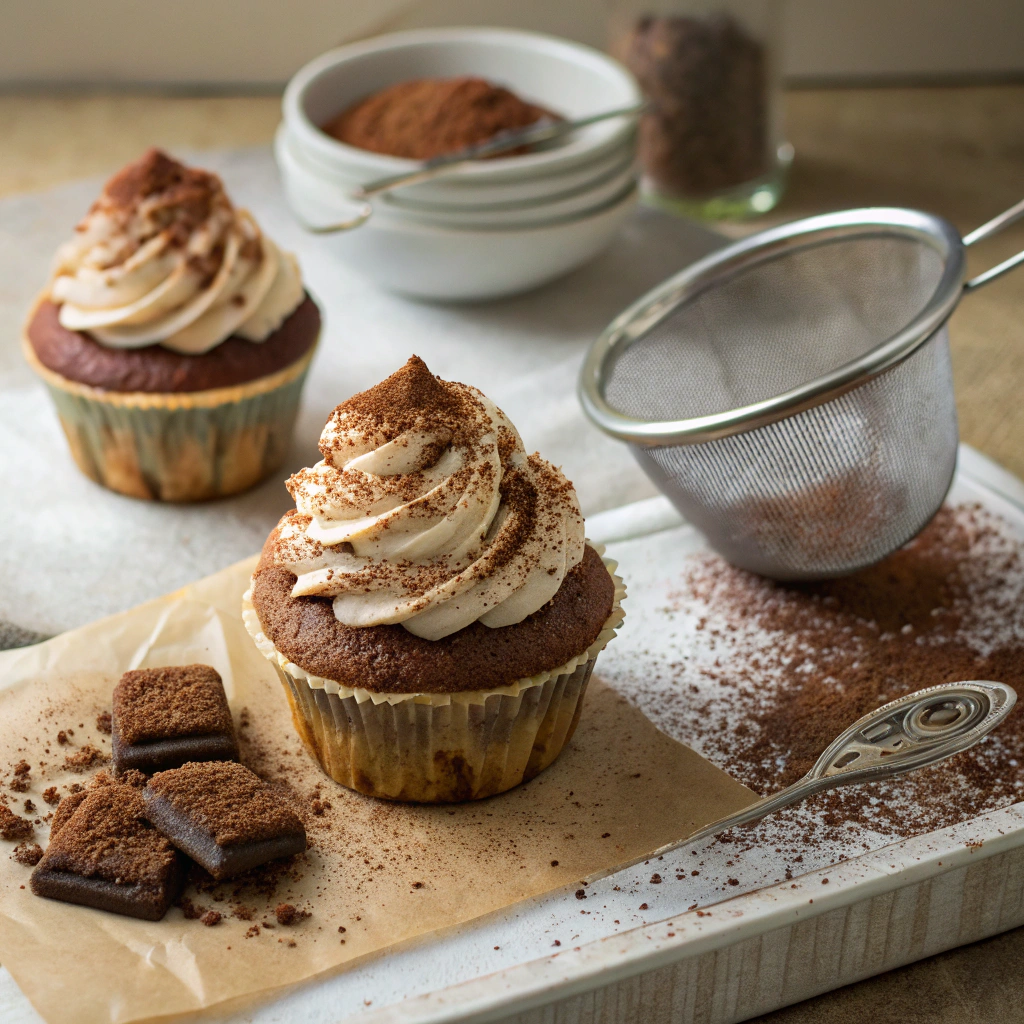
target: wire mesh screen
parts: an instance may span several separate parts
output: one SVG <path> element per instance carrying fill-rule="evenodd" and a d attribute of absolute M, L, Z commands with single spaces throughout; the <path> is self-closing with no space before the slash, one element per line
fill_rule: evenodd
<path fill-rule="evenodd" d="M 676 420 L 722 412 L 770 398 L 817 378 L 855 359 L 902 330 L 924 307 L 934 293 L 944 268 L 941 256 L 931 248 L 907 237 L 884 235 L 837 239 L 806 247 L 741 272 L 686 301 L 614 357 L 604 376 L 604 398 L 612 407 L 629 416 L 650 421 Z"/>
<path fill-rule="evenodd" d="M 874 563 L 914 536 L 940 507 L 954 472 L 958 439 L 947 333 L 944 327 L 906 361 L 838 398 L 774 423 L 740 434 L 700 444 L 633 449 L 641 464 L 690 521 L 704 532 L 713 546 L 734 564 L 779 579 L 805 579 L 835 576 Z"/>

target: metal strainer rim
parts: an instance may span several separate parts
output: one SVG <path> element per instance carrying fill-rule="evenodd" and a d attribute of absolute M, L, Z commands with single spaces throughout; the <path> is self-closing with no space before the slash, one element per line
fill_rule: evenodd
<path fill-rule="evenodd" d="M 943 218 L 919 211 L 901 208 L 860 208 L 810 217 L 765 230 L 708 254 L 656 287 L 620 314 L 592 345 L 581 370 L 578 393 L 585 412 L 598 427 L 616 438 L 644 446 L 698 444 L 758 428 L 831 400 L 897 365 L 915 352 L 947 321 L 962 295 L 966 259 L 964 243 L 955 227 Z M 817 245 L 859 237 L 902 237 L 929 246 L 942 260 L 942 273 L 927 304 L 902 330 L 878 343 L 866 353 L 806 383 L 762 401 L 718 413 L 670 421 L 650 421 L 627 416 L 606 403 L 603 393 L 609 367 L 618 354 L 688 299 L 755 266 Z"/>

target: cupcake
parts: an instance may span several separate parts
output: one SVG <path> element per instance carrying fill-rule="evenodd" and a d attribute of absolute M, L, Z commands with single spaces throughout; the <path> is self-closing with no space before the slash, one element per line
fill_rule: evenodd
<path fill-rule="evenodd" d="M 292 476 L 287 485 L 296 505 L 270 534 L 243 602 L 243 618 L 259 649 L 277 669 L 290 700 L 295 728 L 326 773 L 338 782 L 373 797 L 422 802 L 450 802 L 493 796 L 533 777 L 556 759 L 575 729 L 594 662 L 621 622 L 624 589 L 610 561 L 584 539 L 584 524 L 572 483 L 537 454 L 527 455 L 515 427 L 496 406 L 472 386 L 440 380 L 416 356 L 391 377 L 335 408 L 320 438 L 321 462 Z"/>
<path fill-rule="evenodd" d="M 278 468 L 286 455 L 303 383 L 321 329 L 319 310 L 304 289 L 296 260 L 265 237 L 249 212 L 233 207 L 217 175 L 183 165 L 155 148 L 111 178 L 71 239 L 58 250 L 49 284 L 35 302 L 24 331 L 24 354 L 50 391 L 76 463 L 87 476 L 109 488 L 134 497 L 172 501 L 191 501 L 228 495 L 250 487 Z"/>

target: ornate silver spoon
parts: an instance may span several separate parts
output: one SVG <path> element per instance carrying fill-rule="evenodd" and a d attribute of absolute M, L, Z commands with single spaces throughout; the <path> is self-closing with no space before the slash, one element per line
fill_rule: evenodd
<path fill-rule="evenodd" d="M 1016 691 L 1004 683 L 989 681 L 965 681 L 944 684 L 914 692 L 884 705 L 853 723 L 831 743 L 807 774 L 796 783 L 741 810 L 709 824 L 684 839 L 656 852 L 660 854 L 684 844 L 692 845 L 737 826 L 749 823 L 819 792 L 840 786 L 887 778 L 940 762 L 971 747 L 1002 722 L 1016 703 Z"/>

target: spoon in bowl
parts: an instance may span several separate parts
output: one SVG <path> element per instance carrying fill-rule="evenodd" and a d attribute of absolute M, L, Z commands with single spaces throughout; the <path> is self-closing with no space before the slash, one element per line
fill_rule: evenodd
<path fill-rule="evenodd" d="M 561 138 L 587 126 L 617 117 L 637 117 L 645 108 L 644 102 L 571 120 L 555 120 L 547 117 L 525 127 L 500 132 L 485 141 L 423 162 L 415 169 L 375 180 L 359 187 L 347 197 L 356 206 L 353 215 L 347 219 L 320 226 L 299 220 L 305 230 L 315 234 L 328 234 L 351 230 L 365 223 L 373 213 L 371 198 L 384 193 L 437 178 L 474 162 L 520 148 Z"/>

